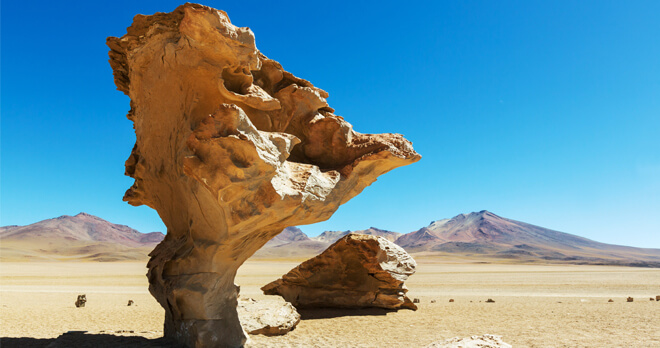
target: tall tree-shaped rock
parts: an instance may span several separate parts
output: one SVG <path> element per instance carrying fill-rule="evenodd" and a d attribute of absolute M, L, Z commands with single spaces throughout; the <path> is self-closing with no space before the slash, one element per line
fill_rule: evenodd
<path fill-rule="evenodd" d="M 167 237 L 150 254 L 148 277 L 151 293 L 166 310 L 164 334 L 190 347 L 237 347 L 244 344 L 246 336 L 240 325 L 236 310 L 238 290 L 234 280 L 238 267 L 258 249 L 288 226 L 308 224 L 328 219 L 339 206 L 358 194 L 379 176 L 395 168 L 416 162 L 421 158 L 413 149 L 411 143 L 398 134 L 359 134 L 326 103 L 328 94 L 305 80 L 296 77 L 258 51 L 252 30 L 232 25 L 226 13 L 200 5 L 187 3 L 170 13 L 136 16 L 125 36 L 107 38 L 115 83 L 131 100 L 128 118 L 134 122 L 136 143 L 126 164 L 126 175 L 133 177 L 136 183 L 125 193 L 124 200 L 133 205 L 147 205 L 157 211 L 168 229 Z"/>
<path fill-rule="evenodd" d="M 261 288 L 265 295 L 279 295 L 298 308 L 330 307 L 351 308 L 379 307 L 389 309 L 417 309 L 416 305 L 405 295 L 407 291 L 404 281 L 415 272 L 416 262 L 406 251 L 383 237 L 359 234 L 349 234 L 336 242 L 319 255 L 302 263 L 279 279 Z"/>

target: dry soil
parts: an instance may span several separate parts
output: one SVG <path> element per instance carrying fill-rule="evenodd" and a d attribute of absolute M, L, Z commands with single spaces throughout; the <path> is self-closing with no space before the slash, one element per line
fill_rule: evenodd
<path fill-rule="evenodd" d="M 417 272 L 407 282 L 410 298 L 420 298 L 419 310 L 392 312 L 376 310 L 323 310 L 302 312 L 304 318 L 293 332 L 281 337 L 251 336 L 251 347 L 423 347 L 435 341 L 458 336 L 496 334 L 515 347 L 660 347 L 660 303 L 648 299 L 660 294 L 660 269 L 594 266 L 523 265 L 471 263 L 449 263 L 431 258 L 421 258 Z M 148 293 L 145 264 L 140 262 L 101 263 L 97 262 L 1 262 L 0 267 L 0 334 L 2 347 L 45 347 L 57 337 L 68 331 L 88 331 L 77 336 L 78 346 L 132 346 L 155 345 L 162 332 L 163 310 Z M 259 287 L 277 278 L 298 264 L 300 260 L 259 260 L 247 262 L 241 269 L 237 278 L 243 296 L 259 299 L 267 297 L 259 292 Z M 86 294 L 88 301 L 85 308 L 75 308 L 74 303 L 78 294 Z M 624 301 L 629 295 L 636 300 L 630 304 Z M 136 306 L 126 306 L 129 299 L 134 301 Z M 491 297 L 496 303 L 485 303 Z"/>

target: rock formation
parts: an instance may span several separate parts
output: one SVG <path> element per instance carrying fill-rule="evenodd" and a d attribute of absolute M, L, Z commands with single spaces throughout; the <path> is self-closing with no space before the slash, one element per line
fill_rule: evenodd
<path fill-rule="evenodd" d="M 456 337 L 442 341 L 435 342 L 427 346 L 426 348 L 510 348 L 513 346 L 501 340 L 501 336 L 487 334 L 480 336 L 473 336 L 465 338 Z"/>
<path fill-rule="evenodd" d="M 319 255 L 302 263 L 279 279 L 261 288 L 265 295 L 279 295 L 298 308 L 323 307 L 355 308 L 372 307 L 395 309 L 405 308 L 416 310 L 417 308 L 404 293 L 408 291 L 403 282 L 415 272 L 416 262 L 400 247 L 382 237 L 355 234 L 351 234 L 340 239 Z"/>
<path fill-rule="evenodd" d="M 626 301 L 629 302 L 633 302 L 634 300 L 635 299 L 631 297 L 627 297 Z"/>
<path fill-rule="evenodd" d="M 290 303 L 270 300 L 263 300 L 257 301 L 249 298 L 245 299 L 241 298 L 238 302 L 238 313 L 241 324 L 245 331 L 250 334 L 261 334 L 269 336 L 282 335 L 294 329 L 300 321 L 301 317 L 295 308 Z"/>
<path fill-rule="evenodd" d="M 339 206 L 358 194 L 381 174 L 421 159 L 410 143 L 398 134 L 359 134 L 328 105 L 326 92 L 284 70 L 281 65 L 257 51 L 252 30 L 232 25 L 226 13 L 200 5 L 187 3 L 168 13 L 135 16 L 133 23 L 122 38 L 109 37 L 107 41 L 116 87 L 131 98 L 128 118 L 135 123 L 136 143 L 126 163 L 126 174 L 136 180 L 123 199 L 132 205 L 147 205 L 157 211 L 168 229 L 166 237 L 150 255 L 148 276 L 151 292 L 166 311 L 164 334 L 189 347 L 237 347 L 244 344 L 246 336 L 240 325 L 236 309 L 238 288 L 234 283 L 236 271 L 247 258 L 286 227 L 308 224 L 328 219 Z"/>
<path fill-rule="evenodd" d="M 84 294 L 82 295 L 78 295 L 75 304 L 76 308 L 85 307 L 86 301 L 86 295 Z"/>

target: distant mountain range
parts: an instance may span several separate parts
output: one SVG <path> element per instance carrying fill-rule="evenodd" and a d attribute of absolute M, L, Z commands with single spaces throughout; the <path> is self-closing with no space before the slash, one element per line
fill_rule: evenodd
<path fill-rule="evenodd" d="M 24 226 L 8 226 L 0 227 L 0 260 L 72 260 L 107 261 L 136 260 L 147 260 L 147 254 L 165 237 L 161 232 L 141 233 L 127 226 L 114 224 L 95 216 L 83 213 L 73 216 L 66 215 Z"/>
<path fill-rule="evenodd" d="M 434 221 L 416 231 L 405 234 L 373 228 L 360 231 L 327 231 L 316 237 L 310 238 L 297 228 L 290 228 L 278 236 L 282 236 L 277 245 L 269 244 L 257 252 L 256 257 L 288 257 L 317 254 L 348 233 L 362 233 L 382 236 L 420 257 L 431 256 L 458 256 L 469 259 L 509 260 L 519 262 L 544 262 L 582 264 L 597 264 L 651 267 L 660 267 L 660 249 L 646 249 L 600 243 L 589 239 L 501 217 L 488 211 L 485 210 L 468 214 L 460 214 L 452 218 Z M 296 240 L 286 241 L 291 229 L 295 229 Z"/>
<path fill-rule="evenodd" d="M 373 227 L 365 230 L 351 231 L 327 231 L 316 237 L 309 237 L 297 227 L 290 227 L 271 240 L 255 254 L 255 258 L 308 258 L 321 252 L 337 240 L 350 233 L 357 233 L 381 236 L 401 246 L 416 257 L 441 257 L 454 259 L 496 261 L 618 265 L 650 267 L 660 267 L 660 249 L 646 249 L 600 243 L 592 240 L 501 217 L 485 210 L 468 214 L 460 214 L 452 218 L 434 221 L 427 226 L 406 234 L 384 230 Z M 10 226 L 0 227 L 0 260 L 52 259 L 57 260 L 78 259 L 98 261 L 138 260 L 146 259 L 148 254 L 165 236 L 159 232 L 143 234 L 127 226 L 114 224 L 92 215 L 81 213 L 75 216 L 63 216 L 24 226 Z"/>

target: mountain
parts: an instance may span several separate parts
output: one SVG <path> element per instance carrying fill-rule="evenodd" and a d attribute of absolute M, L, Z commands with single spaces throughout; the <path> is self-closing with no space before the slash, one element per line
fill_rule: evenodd
<path fill-rule="evenodd" d="M 446 242 L 438 236 L 431 230 L 425 227 L 417 231 L 413 232 L 403 235 L 394 242 L 410 252 L 414 250 L 418 251 L 422 251 L 426 250 L 430 246 L 435 244 Z"/>
<path fill-rule="evenodd" d="M 392 242 L 396 241 L 402 234 L 401 233 L 384 230 L 373 227 L 371 227 L 365 230 L 360 230 L 352 232 L 353 233 L 370 235 L 379 236 L 384 238 Z"/>
<path fill-rule="evenodd" d="M 580 264 L 595 264 L 660 267 L 660 249 L 646 249 L 600 243 L 589 239 L 498 216 L 488 211 L 483 211 L 466 214 L 460 214 L 452 218 L 433 221 L 427 226 L 406 234 L 402 234 L 373 227 L 356 231 L 325 231 L 319 236 L 310 238 L 297 227 L 286 228 L 255 254 L 255 258 L 308 258 L 320 253 L 337 240 L 350 233 L 357 233 L 381 236 L 396 243 L 417 258 L 425 257 L 452 259 L 533 263 L 540 262 Z M 112 223 L 90 214 L 82 213 L 74 216 L 66 215 L 25 226 L 0 226 L 0 261 L 21 260 L 77 260 L 100 261 L 146 260 L 148 253 L 165 237 L 161 232 L 141 233 L 127 226 Z"/>
<path fill-rule="evenodd" d="M 81 259 L 85 260 L 108 261 L 146 259 L 148 253 L 165 237 L 161 232 L 141 233 L 125 225 L 114 224 L 95 216 L 85 213 L 72 216 L 66 215 L 24 226 L 8 226 L 0 227 L 0 259 L 25 260 L 39 259 L 46 260 Z"/>
<path fill-rule="evenodd" d="M 331 244 L 343 237 L 351 233 L 372 235 L 384 237 L 386 239 L 393 242 L 402 235 L 401 233 L 384 230 L 373 227 L 371 227 L 365 230 L 349 231 L 351 230 L 343 231 L 325 231 L 318 236 L 310 239 L 320 242 Z"/>
<path fill-rule="evenodd" d="M 393 242 L 402 234 L 394 232 L 371 227 L 365 230 L 351 231 L 325 231 L 318 236 L 310 238 L 299 229 L 294 227 L 289 227 L 270 241 L 261 249 L 255 253 L 255 258 L 269 258 L 290 257 L 294 258 L 311 257 L 317 255 L 339 239 L 350 233 L 354 233 L 374 235 L 383 237 Z"/>
<path fill-rule="evenodd" d="M 315 237 L 310 238 L 318 242 L 325 243 L 329 245 L 333 243 L 344 236 L 352 232 L 349 230 L 345 231 L 326 231 L 322 232 L 319 236 Z"/>
<path fill-rule="evenodd" d="M 273 247 L 285 244 L 294 242 L 298 242 L 310 240 L 310 239 L 303 231 L 296 227 L 289 227 L 284 229 L 281 233 L 266 243 L 265 247 Z"/>
<path fill-rule="evenodd" d="M 253 255 L 257 258 L 276 258 L 291 257 L 296 258 L 313 256 L 324 250 L 329 244 L 316 241 L 311 239 L 297 227 L 289 227 L 284 229 L 281 233 L 269 241 L 259 250 Z"/>
<path fill-rule="evenodd" d="M 428 226 L 397 238 L 396 243 L 411 253 L 450 253 L 482 258 L 489 257 L 527 261 L 537 261 L 541 260 L 557 262 L 643 266 L 660 266 L 660 249 L 646 249 L 606 244 L 570 234 L 552 230 L 522 222 L 501 217 L 485 210 L 468 214 L 460 214 L 452 218 L 435 221 Z"/>

